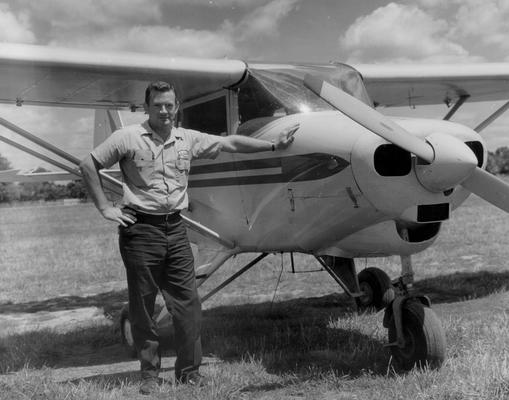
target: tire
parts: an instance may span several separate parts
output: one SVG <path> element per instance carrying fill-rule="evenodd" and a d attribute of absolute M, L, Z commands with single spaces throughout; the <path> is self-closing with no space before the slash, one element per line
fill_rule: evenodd
<path fill-rule="evenodd" d="M 121 344 L 125 347 L 127 356 L 131 358 L 137 358 L 137 353 L 132 335 L 131 326 L 129 318 L 128 305 L 125 305 L 121 312 L 120 319 L 120 324 Z M 171 315 L 167 314 L 162 320 L 158 321 L 156 328 L 160 338 L 160 345 L 163 347 L 169 347 L 173 345 L 174 335 L 174 330 Z M 158 296 L 154 308 L 154 316 L 158 316 L 164 306 L 164 301 Z"/>
<path fill-rule="evenodd" d="M 128 310 L 127 306 L 122 309 L 120 319 L 120 325 L 121 341 L 126 350 L 126 354 L 131 358 L 137 358 L 137 353 L 136 349 L 134 345 L 134 341 L 132 336 L 131 327 Z"/>
<path fill-rule="evenodd" d="M 372 309 L 378 311 L 382 309 L 394 299 L 394 289 L 390 278 L 382 269 L 371 267 L 363 270 L 358 274 L 358 278 L 360 290 L 364 293 L 361 297 L 356 298 L 357 307 L 360 312 Z"/>
<path fill-rule="evenodd" d="M 408 371 L 414 367 L 423 368 L 427 367 L 435 369 L 440 367 L 445 359 L 446 345 L 445 335 L 440 321 L 432 309 L 415 300 L 409 300 L 403 306 L 402 312 L 403 332 L 405 343 L 405 347 L 392 346 L 391 351 L 396 366 L 403 370 Z M 393 315 L 390 321 L 388 331 L 389 343 L 397 341 L 396 328 Z"/>

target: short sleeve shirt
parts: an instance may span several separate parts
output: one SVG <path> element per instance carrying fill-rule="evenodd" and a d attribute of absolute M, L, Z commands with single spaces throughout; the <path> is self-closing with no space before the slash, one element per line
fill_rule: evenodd
<path fill-rule="evenodd" d="M 164 214 L 188 208 L 187 186 L 191 160 L 195 158 L 215 158 L 222 149 L 222 137 L 182 128 L 173 128 L 166 142 L 151 129 L 147 121 L 141 124 L 130 125 L 116 131 L 101 144 L 94 149 L 91 154 L 96 161 L 104 168 L 109 168 L 118 161 L 122 173 L 123 181 L 123 194 L 122 205 L 127 206 L 142 212 L 154 214 Z"/>

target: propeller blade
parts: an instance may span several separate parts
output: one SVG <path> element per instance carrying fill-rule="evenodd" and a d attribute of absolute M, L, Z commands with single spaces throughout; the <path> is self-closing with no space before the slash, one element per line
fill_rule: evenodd
<path fill-rule="evenodd" d="M 433 162 L 434 156 L 434 151 L 432 147 L 423 140 L 414 136 L 388 118 L 364 103 L 320 78 L 310 74 L 306 74 L 303 84 L 335 108 L 362 126 L 388 141 L 416 155 L 429 163 Z"/>
<path fill-rule="evenodd" d="M 478 167 L 477 167 L 467 179 L 461 184 L 463 187 L 504 211 L 509 212 L 509 184 L 486 171 Z"/>

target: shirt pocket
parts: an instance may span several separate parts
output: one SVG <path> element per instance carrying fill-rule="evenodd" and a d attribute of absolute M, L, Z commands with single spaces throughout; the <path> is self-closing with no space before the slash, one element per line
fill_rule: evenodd
<path fill-rule="evenodd" d="M 155 166 L 152 152 L 149 150 L 137 150 L 134 154 L 132 161 L 132 173 L 130 177 L 132 182 L 135 186 L 144 187 L 150 186 L 151 179 L 154 172 Z"/>

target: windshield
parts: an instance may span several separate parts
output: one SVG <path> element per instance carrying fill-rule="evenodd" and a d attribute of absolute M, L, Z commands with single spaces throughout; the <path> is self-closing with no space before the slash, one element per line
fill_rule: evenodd
<path fill-rule="evenodd" d="M 240 124 L 238 134 L 248 134 L 272 120 L 286 115 L 310 112 L 334 110 L 332 106 L 303 85 L 305 74 L 309 73 L 319 76 L 358 99 L 371 106 L 373 106 L 368 96 L 360 75 L 355 69 L 343 64 L 328 66 L 287 66 L 262 66 L 250 68 L 248 78 L 239 88 L 239 94 L 238 99 Z M 257 123 L 245 124 L 253 120 Z"/>

